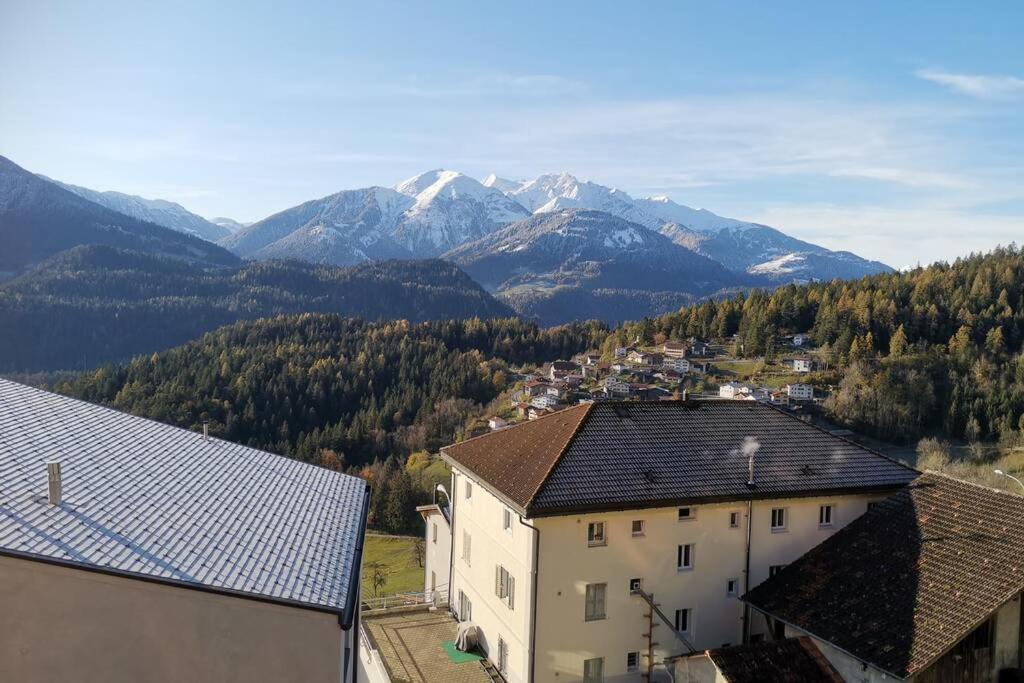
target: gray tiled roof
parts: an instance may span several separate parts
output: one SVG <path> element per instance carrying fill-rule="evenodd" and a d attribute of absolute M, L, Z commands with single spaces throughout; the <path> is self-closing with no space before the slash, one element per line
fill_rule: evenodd
<path fill-rule="evenodd" d="M 365 482 L 360 479 L 218 439 L 205 440 L 199 434 L 0 379 L 0 552 L 14 553 L 155 579 L 235 592 L 342 613 L 350 600 L 364 520 Z M 59 507 L 48 505 L 45 463 L 48 459 L 62 462 L 63 502 Z"/>
<path fill-rule="evenodd" d="M 575 407 L 553 415 L 468 440 L 441 450 L 447 459 L 475 475 L 530 516 L 558 515 L 584 511 L 657 507 L 685 503 L 789 497 L 813 494 L 896 490 L 916 477 L 917 471 L 852 442 L 833 435 L 776 408 L 752 401 L 691 401 L 603 402 Z M 756 444 L 755 488 L 747 487 L 748 461 L 743 444 Z"/>

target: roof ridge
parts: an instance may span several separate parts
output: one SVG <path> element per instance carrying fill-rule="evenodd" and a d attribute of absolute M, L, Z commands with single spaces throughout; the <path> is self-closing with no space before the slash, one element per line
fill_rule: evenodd
<path fill-rule="evenodd" d="M 592 404 L 579 404 L 570 407 L 523 422 L 513 423 L 502 429 L 490 431 L 485 433 L 446 445 L 439 448 L 439 452 L 453 447 L 458 446 L 489 437 L 498 432 L 508 432 L 520 428 L 533 425 L 544 420 L 558 416 L 564 417 L 567 412 L 578 409 L 583 406 Z"/>
<path fill-rule="evenodd" d="M 594 411 L 595 403 L 584 404 L 586 408 L 583 416 L 576 425 L 569 437 L 563 445 L 558 454 L 553 460 L 550 466 L 535 489 L 530 495 L 524 507 L 528 512 L 535 500 L 552 475 L 554 471 L 577 436 Z"/>
<path fill-rule="evenodd" d="M 932 470 L 925 470 L 921 475 L 935 476 L 940 477 L 993 493 L 1012 498 L 1018 502 L 1024 503 L 1024 496 L 1014 493 L 1010 491 L 989 486 L 957 477 L 940 471 Z"/>

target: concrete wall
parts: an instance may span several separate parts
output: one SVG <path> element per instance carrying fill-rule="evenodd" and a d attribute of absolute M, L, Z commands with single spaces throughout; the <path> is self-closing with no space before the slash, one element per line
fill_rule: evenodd
<path fill-rule="evenodd" d="M 641 681 L 640 672 L 626 673 L 627 652 L 640 652 L 641 673 L 647 665 L 645 602 L 629 592 L 629 579 L 638 577 L 670 620 L 677 608 L 692 608 L 691 640 L 699 650 L 741 643 L 743 606 L 738 597 L 744 593 L 746 503 L 694 506 L 695 518 L 679 522 L 676 507 L 539 519 L 534 521 L 540 532 L 536 682 L 581 681 L 584 659 L 604 656 L 604 674 L 607 680 Z M 750 588 L 767 578 L 770 567 L 792 561 L 864 512 L 868 502 L 885 496 L 849 496 L 754 502 L 753 510 Z M 585 622 L 585 588 L 589 583 L 607 583 L 606 620 Z M 684 651 L 667 626 L 655 627 L 655 663 Z M 607 529 L 607 546 L 587 547 L 587 527 L 591 521 L 604 521 Z M 694 569 L 677 571 L 677 545 L 694 543 Z M 787 530 L 774 534 L 770 527 L 771 508 L 787 508 Z M 832 527 L 819 528 L 819 505 L 828 503 L 836 505 Z M 645 520 L 644 536 L 632 537 L 631 521 Z M 753 618 L 751 633 L 761 633 L 767 628 L 763 618 Z M 739 579 L 738 596 L 727 595 L 727 580 Z M 729 527 L 730 512 L 739 512 L 739 526 Z"/>
<path fill-rule="evenodd" d="M 435 590 L 440 593 L 442 600 L 448 600 L 448 593 L 451 541 L 451 529 L 445 517 L 436 508 L 425 512 L 424 592 Z"/>
<path fill-rule="evenodd" d="M 346 632 L 342 631 L 335 615 L 73 569 L 26 560 L 0 557 L 0 681 L 104 683 L 137 682 L 331 682 L 341 681 Z"/>
<path fill-rule="evenodd" d="M 505 679 L 511 683 L 528 680 L 529 671 L 529 631 L 531 604 L 531 579 L 533 563 L 533 531 L 521 524 L 516 513 L 512 513 L 512 527 L 510 531 L 503 530 L 503 510 L 507 507 L 481 485 L 453 467 L 453 533 L 454 557 L 450 598 L 453 608 L 458 608 L 459 590 L 463 590 L 472 602 L 473 622 L 479 626 L 483 648 L 493 661 L 497 661 L 499 636 L 509 645 L 509 664 Z M 504 566 L 515 579 L 514 605 L 511 610 L 495 593 L 496 565 Z M 463 559 L 463 531 L 468 532 L 471 538 L 471 563 Z M 467 501 L 465 494 L 467 481 L 472 482 L 472 497 Z"/>

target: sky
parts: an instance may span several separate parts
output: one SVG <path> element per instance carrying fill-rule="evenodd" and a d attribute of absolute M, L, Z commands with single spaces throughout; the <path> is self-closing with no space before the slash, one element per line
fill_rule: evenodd
<path fill-rule="evenodd" d="M 769 224 L 802 239 L 904 267 L 983 251 L 1024 238 L 1024 4 L 1017 2 L 644 2 L 307 2 L 277 3 L 0 0 L 0 154 L 31 170 L 70 183 L 176 201 L 199 214 L 251 221 L 341 189 L 393 184 L 428 169 L 451 168 L 481 179 L 491 171 L 514 180 L 560 170 L 641 196 L 657 194 L 722 215 Z"/>

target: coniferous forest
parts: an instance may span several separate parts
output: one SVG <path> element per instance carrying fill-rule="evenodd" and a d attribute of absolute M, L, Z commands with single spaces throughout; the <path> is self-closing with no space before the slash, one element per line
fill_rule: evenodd
<path fill-rule="evenodd" d="M 635 339 L 700 337 L 732 339 L 737 355 L 771 357 L 779 351 L 780 334 L 809 331 L 839 383 L 826 405 L 832 419 L 881 438 L 904 442 L 928 434 L 972 440 L 1015 439 L 1024 428 L 1024 252 L 1013 246 L 903 273 L 874 275 L 859 280 L 784 286 L 773 291 L 757 291 L 720 301 L 708 301 L 667 315 L 621 326 L 606 339 L 606 348 Z"/>

